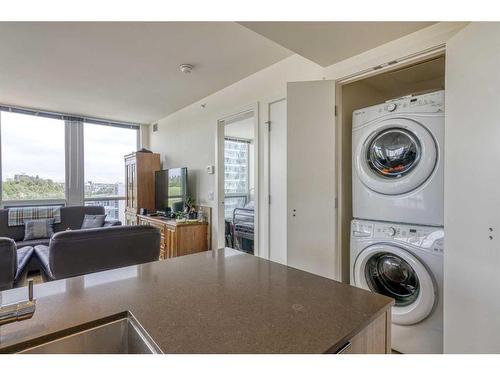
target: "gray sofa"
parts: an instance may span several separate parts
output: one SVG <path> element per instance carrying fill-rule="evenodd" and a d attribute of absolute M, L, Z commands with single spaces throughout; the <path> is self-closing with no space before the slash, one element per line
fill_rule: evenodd
<path fill-rule="evenodd" d="M 35 255 L 42 267 L 44 280 L 48 281 L 138 264 L 150 262 L 158 260 L 160 251 L 160 230 L 150 226 L 117 226 L 109 228 L 100 228 L 60 232 L 53 235 L 48 246 L 42 245 L 35 246 Z"/>
<path fill-rule="evenodd" d="M 67 207 L 61 207 L 61 223 L 54 224 L 54 233 L 67 230 L 68 228 L 73 230 L 80 229 L 84 218 L 85 214 L 92 215 L 98 215 L 106 213 L 103 206 L 69 206 Z M 0 209 L 0 237 L 7 237 L 13 239 L 19 249 L 24 246 L 49 245 L 49 238 L 39 239 L 27 241 L 23 241 L 25 232 L 24 226 L 18 226 L 8 227 L 8 209 Z M 112 226 L 121 225 L 121 222 L 116 220 L 106 220 L 104 227 L 108 227 Z"/>
<path fill-rule="evenodd" d="M 0 237 L 0 291 L 13 288 L 22 278 L 26 266 L 34 250 L 33 247 L 29 246 L 17 249 L 15 242 L 10 238 Z"/>

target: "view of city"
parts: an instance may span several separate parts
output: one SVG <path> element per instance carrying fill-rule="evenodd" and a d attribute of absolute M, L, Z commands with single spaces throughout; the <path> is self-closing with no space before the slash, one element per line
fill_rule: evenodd
<path fill-rule="evenodd" d="M 247 202 L 249 195 L 249 143 L 227 139 L 225 139 L 224 144 L 225 191 L 225 200 L 224 205 L 225 213 L 225 217 L 232 220 L 233 212 L 235 208 L 243 207 Z"/>
<path fill-rule="evenodd" d="M 45 179 L 38 176 L 31 176 L 24 174 L 17 174 L 12 178 L 7 178 L 2 182 L 3 193 L 2 197 L 4 201 L 12 201 L 33 200 L 42 197 L 46 199 L 65 199 L 65 184 L 60 182 L 55 182 L 50 179 Z M 106 214 L 112 219 L 123 220 L 125 188 L 123 182 L 111 183 L 95 183 L 88 181 L 85 185 L 85 205 L 93 205 L 104 206 Z M 104 199 L 99 200 L 100 196 Z"/>
<path fill-rule="evenodd" d="M 22 201 L 66 200 L 65 133 L 65 120 L 0 111 L 1 127 L 1 155 L 2 181 L 1 202 Z M 138 129 L 84 123 L 83 152 L 84 163 L 83 172 L 85 181 L 84 190 L 84 204 L 104 206 L 108 218 L 124 220 L 125 201 L 124 172 L 124 155 L 137 150 Z M 30 145 L 29 149 L 24 145 Z"/>
<path fill-rule="evenodd" d="M 124 198 L 125 194 L 125 186 L 123 182 L 111 183 L 94 183 L 91 181 L 85 182 L 85 205 L 104 206 L 108 218 L 124 221 L 125 202 Z M 102 197 L 102 200 L 95 200 Z"/>

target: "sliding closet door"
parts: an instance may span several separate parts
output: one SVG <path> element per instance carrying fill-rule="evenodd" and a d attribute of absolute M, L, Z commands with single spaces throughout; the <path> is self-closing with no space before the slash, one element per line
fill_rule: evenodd
<path fill-rule="evenodd" d="M 335 205 L 336 189 L 335 166 L 335 119 L 334 115 L 335 95 L 334 81 L 313 81 L 311 82 L 295 82 L 287 84 L 287 220 L 288 224 L 287 239 L 288 252 L 287 257 L 289 266 L 297 268 L 330 278 L 337 278 L 335 245 L 336 241 L 336 210 Z"/>
<path fill-rule="evenodd" d="M 446 353 L 500 353 L 500 229 L 500 73 L 500 23 L 472 23 L 459 32 L 446 44 L 446 110 L 445 191 L 445 241 L 444 348 Z"/>

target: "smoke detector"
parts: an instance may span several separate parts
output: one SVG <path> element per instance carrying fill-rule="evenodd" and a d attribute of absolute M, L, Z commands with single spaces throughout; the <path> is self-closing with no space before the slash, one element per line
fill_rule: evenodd
<path fill-rule="evenodd" d="M 182 64 L 179 66 L 179 70 L 183 73 L 188 74 L 192 72 L 193 66 L 194 65 L 188 64 Z"/>

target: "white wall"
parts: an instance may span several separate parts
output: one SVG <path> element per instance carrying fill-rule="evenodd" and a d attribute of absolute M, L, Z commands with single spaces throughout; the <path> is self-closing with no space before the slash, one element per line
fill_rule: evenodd
<path fill-rule="evenodd" d="M 324 75 L 327 79 L 338 79 L 370 69 L 376 66 L 383 65 L 400 58 L 410 56 L 446 43 L 449 39 L 461 29 L 468 24 L 465 22 L 441 22 L 390 42 L 378 47 L 325 68 Z"/>
<path fill-rule="evenodd" d="M 150 146 L 153 151 L 161 153 L 164 167 L 188 166 L 189 170 L 190 193 L 199 203 L 212 206 L 214 216 L 217 212 L 215 202 L 208 200 L 208 192 L 215 192 L 216 184 L 215 175 L 208 175 L 205 171 L 206 166 L 215 164 L 215 152 L 217 119 L 237 113 L 259 102 L 259 164 L 260 168 L 259 193 L 262 198 L 268 195 L 265 176 L 265 157 L 267 137 L 263 125 L 267 119 L 267 102 L 286 96 L 286 82 L 326 79 L 338 79 L 402 57 L 408 56 L 444 43 L 467 23 L 450 22 L 437 24 L 325 68 L 297 55 L 287 58 L 177 112 L 158 121 L 159 132 L 150 134 Z M 260 198 L 259 217 L 262 234 L 267 212 L 264 208 L 268 201 Z M 266 257 L 265 236 L 261 235 L 259 241 L 260 255 Z M 213 246 L 216 247 L 217 229 L 214 225 L 212 229 Z M 206 104 L 206 108 L 201 108 L 201 104 Z M 213 223 L 217 222 L 215 215 Z"/>
<path fill-rule="evenodd" d="M 188 166 L 190 193 L 198 202 L 212 207 L 213 223 L 212 234 L 213 242 L 212 246 L 216 249 L 217 230 L 215 217 L 217 210 L 216 202 L 208 200 L 209 191 L 215 193 L 216 176 L 207 174 L 204 168 L 208 165 L 214 165 L 216 156 L 215 152 L 217 121 L 223 117 L 238 113 L 243 109 L 253 105 L 258 102 L 265 102 L 267 98 L 280 96 L 284 97 L 286 92 L 286 83 L 290 81 L 313 80 L 321 79 L 323 69 L 318 65 L 297 55 L 293 55 L 208 97 L 158 121 L 158 132 L 150 133 L 150 146 L 153 151 L 160 152 L 164 167 Z M 259 178 L 260 186 L 264 183 L 264 178 Z M 259 124 L 263 124 L 266 120 L 260 119 Z M 205 108 L 201 108 L 201 104 L 206 104 Z M 260 215 L 264 210 L 260 209 Z"/>

